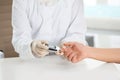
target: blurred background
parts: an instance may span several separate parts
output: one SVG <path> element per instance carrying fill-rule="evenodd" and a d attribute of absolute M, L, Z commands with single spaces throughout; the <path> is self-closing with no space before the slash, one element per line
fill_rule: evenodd
<path fill-rule="evenodd" d="M 12 0 L 0 0 L 0 50 L 3 50 L 5 54 L 5 57 L 14 57 L 19 55 L 15 53 L 11 43 L 12 35 L 11 19 L 11 9 L 12 5 L 11 7 L 12 3 Z"/>
<path fill-rule="evenodd" d="M 94 46 L 95 47 L 107 48 L 111 48 L 116 47 L 114 48 L 120 47 L 120 0 L 84 0 L 85 10 L 85 15 L 87 23 L 88 29 L 88 30 L 87 34 L 92 37 L 91 38 L 87 40 L 92 40 L 94 41 L 90 41 L 90 43 L 89 44 Z M 92 44 L 91 42 L 92 42 L 94 43 Z"/>
<path fill-rule="evenodd" d="M 88 28 L 88 31 L 86 36 L 86 40 L 87 40 L 89 45 L 95 47 L 107 48 L 116 47 L 120 47 L 120 0 L 84 0 L 85 16 Z M 15 53 L 11 43 L 12 35 L 11 18 L 11 10 L 12 0 L 0 0 L 0 50 L 3 50 L 5 54 L 5 57 L 15 57 L 19 55 Z"/>

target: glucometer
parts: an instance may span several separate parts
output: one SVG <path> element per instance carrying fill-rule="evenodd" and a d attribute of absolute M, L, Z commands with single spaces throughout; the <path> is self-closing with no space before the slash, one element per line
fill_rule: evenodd
<path fill-rule="evenodd" d="M 49 47 L 49 51 L 52 52 L 56 52 L 60 50 L 61 49 L 57 46 L 47 46 Z"/>

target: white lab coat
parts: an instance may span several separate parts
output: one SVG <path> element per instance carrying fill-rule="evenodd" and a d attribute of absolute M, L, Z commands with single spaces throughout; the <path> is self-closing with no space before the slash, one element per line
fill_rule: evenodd
<path fill-rule="evenodd" d="M 19 53 L 20 57 L 29 57 L 27 58 L 33 57 L 31 50 L 31 42 L 34 40 L 45 40 L 49 41 L 50 44 L 54 45 L 58 45 L 62 42 L 75 41 L 85 44 L 86 43 L 85 38 L 86 29 L 86 25 L 83 13 L 83 0 L 59 0 L 56 4 L 47 6 L 43 4 L 39 3 L 39 0 L 13 0 L 12 13 L 12 22 L 13 32 L 12 43 L 14 47 L 16 52 Z"/>

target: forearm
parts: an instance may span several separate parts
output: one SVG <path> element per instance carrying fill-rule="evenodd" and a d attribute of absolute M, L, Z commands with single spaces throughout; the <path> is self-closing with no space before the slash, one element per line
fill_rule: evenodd
<path fill-rule="evenodd" d="M 88 58 L 92 58 L 98 60 L 104 61 L 106 62 L 110 62 L 113 63 L 111 62 L 116 63 L 120 63 L 120 48 L 109 48 L 105 49 L 103 48 L 99 48 L 87 47 L 86 52 L 88 54 Z"/>

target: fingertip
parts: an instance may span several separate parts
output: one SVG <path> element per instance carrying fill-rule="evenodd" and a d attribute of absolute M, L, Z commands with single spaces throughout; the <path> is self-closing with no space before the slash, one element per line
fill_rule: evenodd
<path fill-rule="evenodd" d="M 60 55 L 64 55 L 64 53 L 62 51 Z"/>

